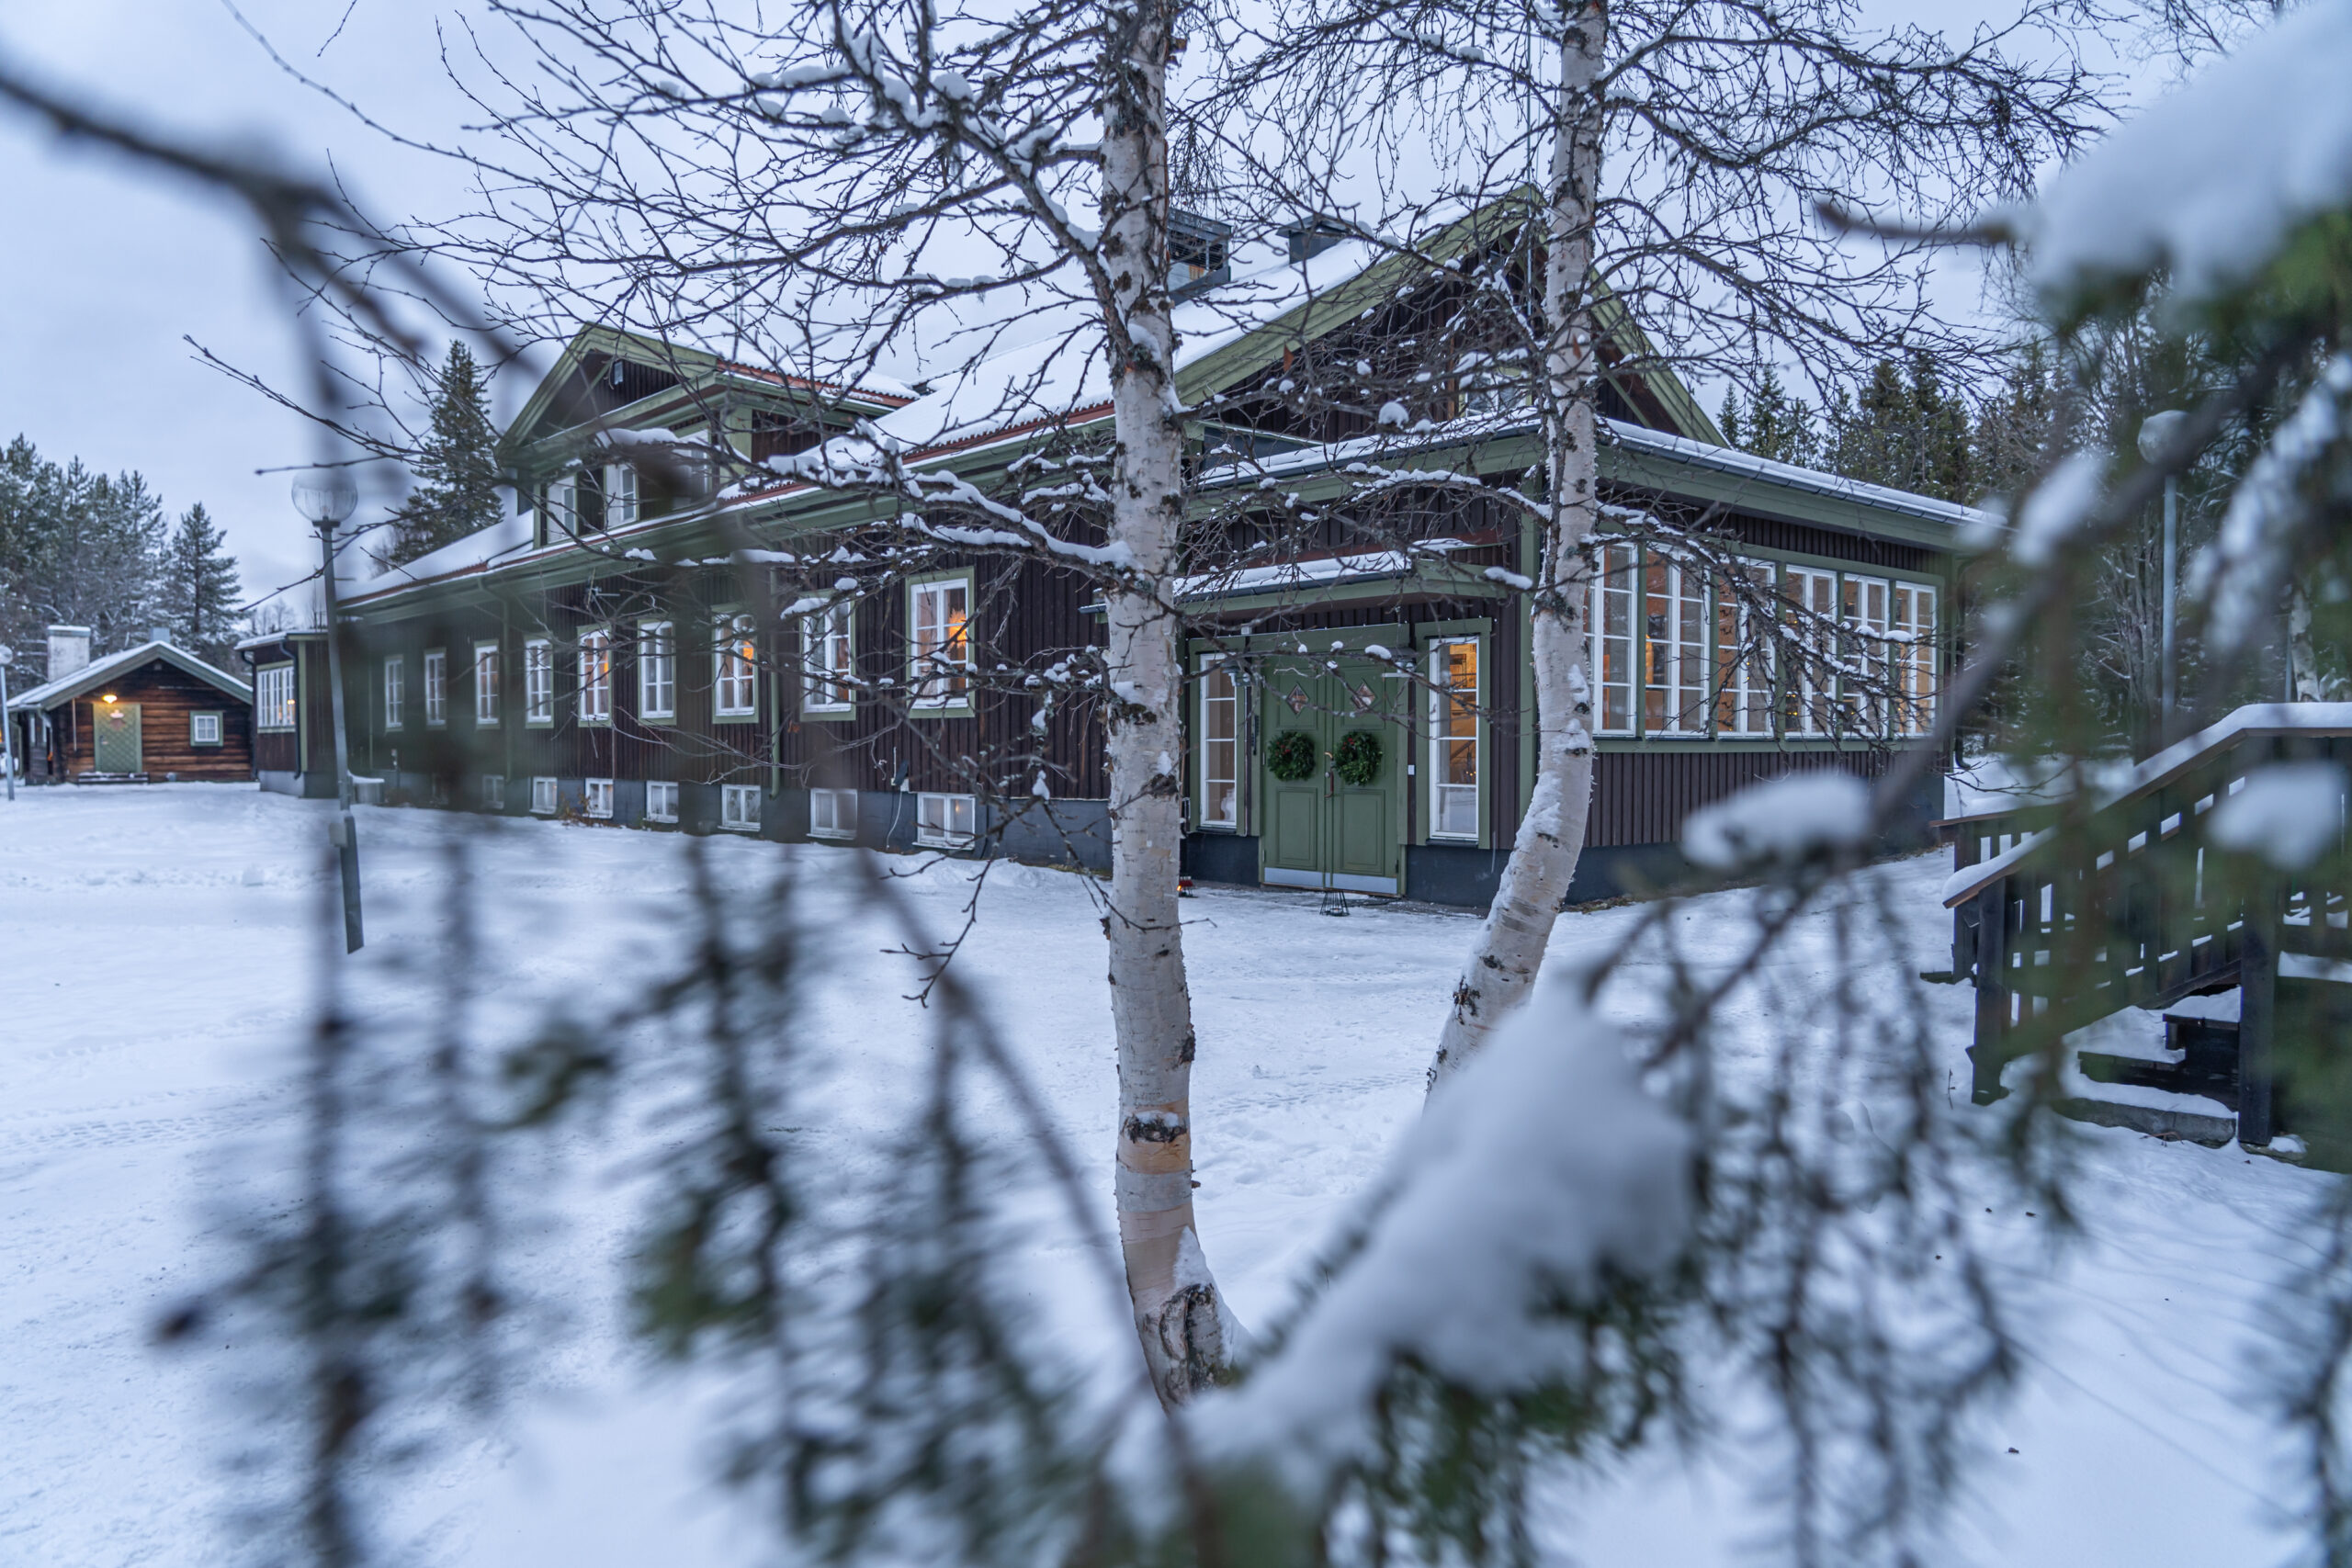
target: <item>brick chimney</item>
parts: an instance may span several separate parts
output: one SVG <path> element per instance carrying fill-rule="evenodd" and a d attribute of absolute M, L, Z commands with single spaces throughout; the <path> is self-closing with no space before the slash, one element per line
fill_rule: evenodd
<path fill-rule="evenodd" d="M 52 681 L 76 672 L 90 664 L 92 631 L 88 626 L 52 625 L 47 627 L 48 642 L 48 664 L 46 680 Z"/>

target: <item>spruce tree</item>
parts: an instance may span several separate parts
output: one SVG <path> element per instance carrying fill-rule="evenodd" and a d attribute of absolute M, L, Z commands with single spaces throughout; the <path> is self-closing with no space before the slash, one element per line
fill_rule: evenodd
<path fill-rule="evenodd" d="M 429 430 L 412 465 L 416 489 L 393 514 L 394 540 L 390 555 L 394 563 L 409 561 L 491 525 L 499 515 L 496 436 L 479 366 L 463 343 L 453 343 L 438 375 Z"/>
<path fill-rule="evenodd" d="M 178 645 L 223 668 L 233 640 L 240 585 L 236 560 L 224 552 L 225 536 L 199 502 L 184 513 L 162 553 L 156 599 L 165 623 Z"/>

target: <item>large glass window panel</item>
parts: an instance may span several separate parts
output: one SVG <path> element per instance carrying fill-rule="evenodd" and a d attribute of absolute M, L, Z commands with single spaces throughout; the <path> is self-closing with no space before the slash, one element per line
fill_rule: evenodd
<path fill-rule="evenodd" d="M 1200 707 L 1202 826 L 1232 829 L 1238 826 L 1238 701 L 1236 680 L 1229 669 L 1213 665 L 1202 675 Z"/>
<path fill-rule="evenodd" d="M 1703 575 L 1678 564 L 1653 557 L 1644 571 L 1644 729 L 1653 735 L 1691 735 L 1706 733 L 1705 687 L 1708 671 L 1707 611 Z"/>
<path fill-rule="evenodd" d="M 1475 840 L 1478 831 L 1478 794 L 1480 783 L 1479 645 L 1474 637 L 1439 643 L 1431 649 L 1431 790 L 1430 831 L 1432 837 Z"/>
<path fill-rule="evenodd" d="M 1592 706 L 1595 733 L 1631 734 L 1634 724 L 1634 704 L 1637 585 L 1634 579 L 1637 562 L 1634 548 L 1629 545 L 1605 545 L 1595 547 L 1595 570 L 1589 609 L 1591 637 L 1589 662 L 1597 690 Z"/>

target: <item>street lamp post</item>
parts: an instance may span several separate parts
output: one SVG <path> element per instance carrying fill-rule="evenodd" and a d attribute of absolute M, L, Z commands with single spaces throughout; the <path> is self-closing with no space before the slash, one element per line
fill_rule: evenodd
<path fill-rule="evenodd" d="M 2161 628 L 2161 703 L 2168 739 L 2177 703 L 2177 610 L 2178 482 L 2177 468 L 2165 475 L 2164 494 Z M 2179 411 L 2167 411 L 2152 415 L 2140 426 L 2137 446 L 2144 460 L 2154 462 L 2166 453 L 2187 414 Z"/>
<path fill-rule="evenodd" d="M 0 776 L 5 776 L 6 800 L 14 802 L 16 759 L 13 744 L 14 722 L 8 712 L 7 672 L 13 661 L 13 648 L 0 644 Z"/>
<path fill-rule="evenodd" d="M 322 551 L 322 598 L 324 608 L 338 807 L 331 837 L 338 853 L 347 952 L 357 952 L 363 944 L 361 890 L 354 803 L 355 792 L 349 766 L 335 576 L 334 531 L 356 509 L 356 489 L 344 470 L 317 468 L 298 476 L 290 491 L 294 506 L 318 531 Z"/>

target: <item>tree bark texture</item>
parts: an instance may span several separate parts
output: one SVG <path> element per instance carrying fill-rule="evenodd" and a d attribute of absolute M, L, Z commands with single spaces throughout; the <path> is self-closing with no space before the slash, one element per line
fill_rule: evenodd
<path fill-rule="evenodd" d="M 1121 0 L 1106 10 L 1102 256 L 1113 292 L 1110 345 L 1116 451 L 1110 539 L 1132 554 L 1132 580 L 1107 595 L 1112 872 L 1105 925 L 1121 1091 L 1115 1168 L 1117 1223 L 1131 1299 L 1151 1376 L 1163 1404 L 1177 1405 L 1216 1379 L 1228 1363 L 1221 1304 L 1195 1232 L 1190 1147 L 1189 1080 L 1195 1049 L 1179 918 L 1182 674 L 1170 584 L 1182 513 L 1182 428 L 1173 375 L 1174 341 L 1166 279 L 1168 190 L 1165 87 L 1175 7 L 1166 0 Z"/>
<path fill-rule="evenodd" d="M 1599 515 L 1594 344 L 1589 292 L 1602 124 L 1598 91 L 1607 39 L 1606 4 L 1590 3 L 1570 15 L 1563 30 L 1561 100 L 1547 195 L 1544 319 L 1547 335 L 1542 409 L 1546 434 L 1547 506 L 1535 588 L 1530 599 L 1532 682 L 1538 722 L 1537 773 L 1496 897 L 1457 980 L 1430 1073 L 1431 1087 L 1462 1068 L 1525 996 L 1537 976 L 1585 842 L 1593 779 L 1589 609 L 1591 568 L 1583 552 Z"/>

